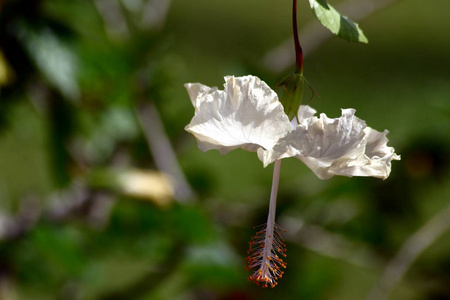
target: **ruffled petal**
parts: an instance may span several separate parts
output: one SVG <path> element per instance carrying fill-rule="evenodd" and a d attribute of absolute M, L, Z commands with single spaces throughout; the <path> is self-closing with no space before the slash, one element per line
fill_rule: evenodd
<path fill-rule="evenodd" d="M 343 109 L 341 118 L 330 119 L 325 114 L 321 114 L 319 118 L 312 116 L 300 120 L 300 125 L 283 138 L 279 142 L 273 149 L 258 151 L 258 156 L 263 162 L 265 166 L 278 159 L 289 157 L 296 157 L 302 161 L 321 179 L 327 179 L 335 175 L 348 176 L 368 176 L 386 179 L 390 175 L 391 161 L 401 159 L 394 152 L 394 148 L 387 146 L 387 131 L 381 133 L 367 126 L 365 122 L 354 115 L 355 109 Z"/>
<path fill-rule="evenodd" d="M 307 126 L 307 123 L 310 122 L 314 121 L 318 118 L 314 115 L 318 112 L 316 110 L 307 105 L 301 105 L 298 111 L 297 115 L 297 119 L 300 120 L 300 124 Z M 314 118 L 313 119 L 313 120 L 310 119 Z"/>
<path fill-rule="evenodd" d="M 224 90 L 219 90 L 196 83 L 189 83 L 185 85 L 196 113 L 190 123 L 184 129 L 195 136 L 198 142 L 198 147 L 203 151 L 217 149 L 223 154 L 235 149 L 240 148 L 255 152 L 261 147 L 268 149 L 272 148 L 292 127 L 275 92 L 268 87 L 266 83 L 254 76 L 235 77 L 231 76 L 225 78 Z"/>

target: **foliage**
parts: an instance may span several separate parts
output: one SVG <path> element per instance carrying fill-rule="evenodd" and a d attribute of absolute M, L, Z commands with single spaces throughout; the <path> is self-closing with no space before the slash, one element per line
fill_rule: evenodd
<path fill-rule="evenodd" d="M 368 40 L 358 25 L 345 16 L 342 16 L 335 8 L 330 5 L 324 0 L 309 0 L 311 8 L 313 12 L 319 21 L 334 34 L 350 42 L 357 42 L 368 43 Z"/>
<path fill-rule="evenodd" d="M 371 39 L 371 47 L 362 47 L 332 39 L 305 60 L 305 75 L 321 96 L 310 100 L 307 94 L 302 101 L 329 115 L 343 107 L 356 107 L 359 115 L 380 131 L 389 127 L 391 143 L 402 156 L 388 180 L 336 178 L 322 182 L 296 160 L 284 161 L 278 207 L 279 224 L 287 230 L 287 270 L 276 289 L 263 290 L 249 283 L 244 264 L 249 238 L 255 233 L 252 227 L 265 222 L 272 170 L 263 168 L 254 155 L 237 150 L 224 157 L 215 152 L 201 153 L 184 129 L 193 114 L 183 83 L 200 82 L 210 85 L 222 85 L 222 75 L 257 75 L 269 83 L 281 76 L 263 68 L 264 54 L 290 36 L 290 3 L 252 0 L 209 1 L 57 0 L 10 0 L 0 4 L 0 299 L 363 299 L 377 283 L 383 270 L 408 238 L 447 207 L 450 196 L 450 119 L 448 70 L 450 66 L 444 29 L 449 27 L 448 0 L 437 0 L 434 6 L 419 0 L 401 1 L 365 19 L 364 27 Z M 448 230 L 418 256 L 392 294 L 391 299 L 448 299 L 449 247 Z M 150 134 L 156 132 L 156 123 L 162 126 L 192 193 L 180 191 L 167 174 Z M 133 183 L 153 181 L 164 193 L 150 193 L 145 184 L 129 185 L 127 174 L 133 174 Z M 310 20 L 306 1 L 299 8 L 301 30 Z M 156 147 L 165 143 L 158 137 Z"/>

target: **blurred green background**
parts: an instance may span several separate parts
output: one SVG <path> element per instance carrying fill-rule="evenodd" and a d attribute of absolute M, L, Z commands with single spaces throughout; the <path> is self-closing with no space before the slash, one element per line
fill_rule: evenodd
<path fill-rule="evenodd" d="M 340 115 L 340 108 L 352 107 L 373 129 L 390 131 L 389 140 L 403 160 L 393 163 L 392 174 L 386 181 L 370 178 L 333 178 L 322 182 L 297 159 L 283 160 L 276 221 L 287 230 L 288 268 L 276 289 L 260 289 L 247 280 L 244 259 L 254 226 L 266 222 L 272 167 L 264 169 L 255 154 L 237 150 L 223 156 L 215 151 L 204 153 L 197 149 L 195 139 L 184 131 L 194 113 L 183 84 L 190 81 L 222 87 L 224 75 L 257 75 L 273 87 L 277 79 L 293 70 L 293 65 L 282 71 L 267 66 L 267 55 L 291 37 L 291 1 L 131 0 L 8 0 L 0 2 L 0 299 L 386 299 L 450 299 L 450 34 L 450 0 L 393 0 L 382 9 L 375 9 L 383 0 L 345 1 L 357 16 L 363 6 L 371 12 L 358 22 L 369 39 L 369 45 L 351 44 L 334 37 L 327 38 L 326 29 L 316 28 L 302 46 L 308 51 L 308 41 L 321 43 L 305 58 L 305 76 L 320 96 L 309 100 L 311 94 L 305 94 L 305 102 L 332 118 Z M 299 32 L 316 22 L 305 0 L 299 3 Z M 339 7 L 342 1 L 329 1 Z"/>

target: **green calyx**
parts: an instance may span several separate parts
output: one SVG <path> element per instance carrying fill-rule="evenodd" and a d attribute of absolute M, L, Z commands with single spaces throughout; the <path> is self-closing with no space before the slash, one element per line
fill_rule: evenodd
<path fill-rule="evenodd" d="M 302 71 L 298 72 L 295 72 L 289 75 L 283 77 L 277 82 L 277 87 L 281 88 L 280 102 L 281 102 L 284 108 L 284 111 L 291 121 L 295 117 L 296 117 L 300 106 L 302 102 L 303 96 L 304 85 L 305 79 Z"/>

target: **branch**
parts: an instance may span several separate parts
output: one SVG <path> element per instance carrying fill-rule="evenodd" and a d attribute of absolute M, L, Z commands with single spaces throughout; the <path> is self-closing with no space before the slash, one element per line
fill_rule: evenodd
<path fill-rule="evenodd" d="M 171 0 L 154 0 L 152 1 L 147 1 L 143 8 L 142 26 L 146 28 L 162 28 L 164 24 L 169 10 Z"/>
<path fill-rule="evenodd" d="M 395 286 L 400 283 L 407 271 L 418 257 L 441 236 L 447 231 L 450 230 L 450 204 L 446 208 L 435 215 L 416 232 L 407 239 L 402 246 L 395 257 L 391 260 L 385 268 L 377 285 L 372 290 L 366 299 L 369 300 L 379 300 L 388 299 L 389 295 Z"/>
<path fill-rule="evenodd" d="M 398 0 L 348 0 L 338 6 L 337 9 L 352 17 L 353 20 L 357 21 L 365 18 L 384 8 Z M 295 56 L 292 50 L 292 40 L 288 39 L 279 46 L 266 54 L 264 58 L 264 63 L 267 69 L 274 73 L 278 73 L 284 71 L 295 63 Z M 324 29 L 322 25 L 315 19 L 306 25 L 305 25 L 300 36 L 303 46 L 303 54 L 305 57 L 313 52 L 329 39 L 333 36 L 328 30 Z"/>
<path fill-rule="evenodd" d="M 187 181 L 178 163 L 175 153 L 167 136 L 164 130 L 162 122 L 157 109 L 153 103 L 149 103 L 136 110 L 136 114 L 146 137 L 150 149 L 153 155 L 156 166 L 162 172 L 170 176 L 173 181 L 175 192 L 175 197 L 179 202 L 184 203 L 190 202 L 195 196 L 194 192 Z"/>
<path fill-rule="evenodd" d="M 81 215 L 87 217 L 91 225 L 98 227 L 105 224 L 109 216 L 110 209 L 114 202 L 108 194 L 92 191 L 83 184 L 75 181 L 65 190 L 53 193 L 44 201 L 34 198 L 27 198 L 21 201 L 19 210 L 16 216 L 1 216 L 0 221 L 0 241 L 12 240 L 17 239 L 22 237 L 32 230 L 41 220 L 49 220 L 53 222 L 61 222 L 71 218 L 71 217 Z M 49 206 L 44 208 L 42 204 L 50 202 Z"/>
<path fill-rule="evenodd" d="M 32 229 L 35 224 L 39 219 L 41 217 L 42 211 L 39 200 L 33 197 L 29 197 L 20 201 L 20 205 L 19 210 L 16 216 L 14 217 L 4 214 L 0 215 L 0 241 L 5 240 L 9 240 L 17 238 L 21 236 L 25 233 Z"/>
<path fill-rule="evenodd" d="M 366 245 L 347 239 L 345 236 L 327 231 L 319 226 L 308 224 L 296 217 L 297 218 L 287 218 L 282 221 L 282 227 L 287 230 L 286 239 L 299 244 L 300 245 L 305 248 L 320 254 L 326 256 L 336 259 L 340 259 L 356 266 L 373 269 L 379 269 L 382 265 L 383 262 L 381 258 Z"/>
<path fill-rule="evenodd" d="M 129 31 L 127 23 L 120 6 L 116 0 L 94 0 L 95 7 L 96 7 L 104 23 L 104 26 L 109 38 L 113 39 L 115 38 L 122 39 L 126 39 L 129 35 Z"/>

